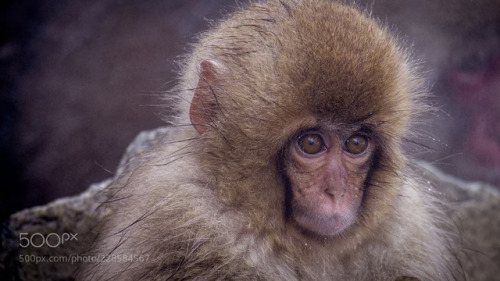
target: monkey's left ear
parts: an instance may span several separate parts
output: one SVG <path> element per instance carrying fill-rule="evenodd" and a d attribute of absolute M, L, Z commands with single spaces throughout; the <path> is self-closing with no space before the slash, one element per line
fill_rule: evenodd
<path fill-rule="evenodd" d="M 214 92 L 215 82 L 220 70 L 216 62 L 205 60 L 200 63 L 200 76 L 191 104 L 189 113 L 191 122 L 197 131 L 201 134 L 206 131 L 210 123 L 213 119 L 217 105 L 217 100 Z"/>

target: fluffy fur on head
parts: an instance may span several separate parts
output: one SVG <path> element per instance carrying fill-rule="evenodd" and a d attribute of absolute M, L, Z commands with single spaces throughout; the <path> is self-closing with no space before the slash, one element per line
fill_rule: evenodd
<path fill-rule="evenodd" d="M 152 259 L 145 264 L 98 266 L 90 276 L 132 278 L 214 280 L 218 279 L 269 280 L 394 280 L 400 276 L 413 276 L 423 280 L 453 280 L 455 267 L 448 247 L 450 237 L 441 229 L 438 219 L 441 215 L 431 195 L 421 191 L 421 184 L 410 175 L 401 146 L 402 140 L 407 137 L 411 116 L 421 108 L 418 101 L 421 91 L 408 56 L 384 27 L 353 6 L 317 0 L 282 1 L 252 4 L 216 24 L 213 29 L 202 35 L 186 63 L 178 91 L 181 102 L 191 100 L 201 81 L 200 66 L 203 61 L 212 61 L 218 68 L 204 84 L 211 97 L 210 109 L 200 108 L 210 119 L 200 136 L 193 127 L 173 127 L 163 146 L 156 147 L 141 168 L 116 179 L 110 206 L 117 213 L 102 224 L 102 236 L 93 250 L 101 252 L 150 254 Z M 296 228 L 287 216 L 288 184 L 283 168 L 283 151 L 296 132 L 303 128 L 316 126 L 323 121 L 337 124 L 341 128 L 361 127 L 369 129 L 378 145 L 364 188 L 365 192 L 358 219 L 351 227 L 337 236 L 325 238 L 304 233 Z M 189 104 L 180 102 L 180 122 L 189 121 Z"/>

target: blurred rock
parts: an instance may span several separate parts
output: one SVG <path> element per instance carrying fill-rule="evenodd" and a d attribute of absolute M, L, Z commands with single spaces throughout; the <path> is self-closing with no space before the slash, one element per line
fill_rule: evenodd
<path fill-rule="evenodd" d="M 0 233 L 0 280 L 72 280 L 72 276 L 79 263 L 77 259 L 83 257 L 88 246 L 91 245 L 96 235 L 93 231 L 93 226 L 105 216 L 111 214 L 104 208 L 99 208 L 101 204 L 107 200 L 105 189 L 113 180 L 109 179 L 99 183 L 91 185 L 88 190 L 77 196 L 59 199 L 47 205 L 24 210 L 14 214 L 3 224 Z M 152 131 L 140 133 L 130 145 L 121 161 L 117 174 L 121 173 L 124 169 L 135 168 L 127 165 L 130 159 L 137 156 L 145 149 L 154 145 L 166 131 L 165 127 Z M 51 258 L 61 259 L 57 261 L 48 260 Z M 32 239 L 28 242 L 25 238 Z"/>

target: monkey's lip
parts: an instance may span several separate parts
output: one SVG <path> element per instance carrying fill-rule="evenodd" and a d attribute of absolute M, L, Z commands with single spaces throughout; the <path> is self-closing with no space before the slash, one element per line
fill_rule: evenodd
<path fill-rule="evenodd" d="M 298 225 L 305 229 L 321 236 L 334 236 L 340 233 L 346 229 L 354 223 L 354 215 L 340 215 L 336 214 L 330 215 L 311 214 L 311 213 L 299 209 L 294 211 L 294 218 Z"/>

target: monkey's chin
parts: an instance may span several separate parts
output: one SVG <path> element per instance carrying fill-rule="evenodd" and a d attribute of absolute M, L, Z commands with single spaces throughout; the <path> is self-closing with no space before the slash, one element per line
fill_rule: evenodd
<path fill-rule="evenodd" d="M 327 237 L 332 237 L 337 235 L 345 230 L 351 226 L 354 222 L 355 218 L 351 215 L 337 215 L 325 216 L 300 212 L 293 215 L 297 224 L 302 228 L 307 231 L 320 236 Z"/>

